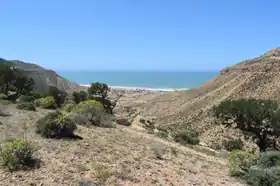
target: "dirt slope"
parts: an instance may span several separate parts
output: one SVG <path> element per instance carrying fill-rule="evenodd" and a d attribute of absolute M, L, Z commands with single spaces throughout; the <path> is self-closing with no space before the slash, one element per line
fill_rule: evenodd
<path fill-rule="evenodd" d="M 175 132 L 183 129 L 190 128 L 197 130 L 201 135 L 202 140 L 211 146 L 219 144 L 224 137 L 233 136 L 241 136 L 240 132 L 222 128 L 222 127 L 213 124 L 213 118 L 208 114 L 213 105 L 217 104 L 226 99 L 247 98 L 259 98 L 280 100 L 280 48 L 277 48 L 266 53 L 262 56 L 253 59 L 247 60 L 231 67 L 226 68 L 221 71 L 220 75 L 196 88 L 186 91 L 145 95 L 141 96 L 142 103 L 136 102 L 138 104 L 130 103 L 129 106 L 138 108 L 139 114 L 144 117 L 156 117 L 156 124 L 159 128 L 168 130 L 171 132 Z"/>
<path fill-rule="evenodd" d="M 228 176 L 228 170 L 225 159 L 214 156 L 158 138 L 151 134 L 150 135 L 135 131 L 128 127 L 117 126 L 117 128 L 88 128 L 79 126 L 77 134 L 84 138 L 77 141 L 44 139 L 34 133 L 34 128 L 36 120 L 50 111 L 39 109 L 35 112 L 21 111 L 17 110 L 14 105 L 10 105 L 6 108 L 13 115 L 8 117 L 0 117 L 0 121 L 3 123 L 0 127 L 0 143 L 4 140 L 15 137 L 18 138 L 23 137 L 38 142 L 40 149 L 39 156 L 43 162 L 40 168 L 33 171 L 17 172 L 11 173 L 0 170 L 0 186 L 19 186 L 38 185 L 51 186 L 55 185 L 59 186 L 100 185 L 117 185 L 130 186 L 137 185 L 141 186 L 146 185 L 166 185 L 187 186 L 198 185 L 205 186 L 209 185 L 222 186 L 222 185 L 233 186 L 243 185 L 236 180 Z"/>

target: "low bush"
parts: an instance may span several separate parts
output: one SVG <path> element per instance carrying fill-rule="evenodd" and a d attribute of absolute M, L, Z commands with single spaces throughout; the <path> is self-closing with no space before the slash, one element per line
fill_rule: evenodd
<path fill-rule="evenodd" d="M 244 144 L 242 140 L 240 139 L 234 140 L 236 139 L 232 139 L 232 140 L 223 141 L 223 149 L 224 147 L 227 151 L 242 150 L 244 148 Z"/>
<path fill-rule="evenodd" d="M 196 132 L 182 131 L 184 132 L 180 132 L 176 134 L 175 133 L 174 140 L 176 142 L 178 142 L 184 145 L 188 144 L 195 145 L 199 144 L 200 141 L 199 138 L 198 134 Z"/>
<path fill-rule="evenodd" d="M 167 132 L 163 131 L 158 131 L 157 133 L 156 131 L 156 136 L 160 137 L 161 138 L 167 139 L 169 135 Z"/>
<path fill-rule="evenodd" d="M 53 109 L 57 108 L 56 102 L 55 101 L 53 97 L 49 96 L 46 97 L 37 99 L 38 100 L 34 100 L 36 101 L 34 102 L 37 107 L 41 107 L 47 109 Z"/>
<path fill-rule="evenodd" d="M 262 153 L 259 155 L 258 162 L 258 166 L 264 168 L 269 168 L 273 167 L 278 166 L 280 167 L 280 152 L 278 151 L 267 151 L 269 152 Z"/>
<path fill-rule="evenodd" d="M 116 123 L 120 125 L 126 126 L 130 126 L 132 124 L 128 119 L 124 118 L 116 118 Z"/>
<path fill-rule="evenodd" d="M 17 109 L 24 110 L 32 111 L 36 111 L 36 107 L 35 107 L 34 103 L 28 102 L 24 102 L 22 103 L 18 103 L 16 107 Z"/>
<path fill-rule="evenodd" d="M 91 125 L 106 127 L 110 127 L 111 123 L 106 123 L 108 122 L 104 119 L 106 118 L 106 114 L 104 109 L 101 103 L 93 100 L 89 100 L 79 103 L 71 112 L 71 116 L 77 124 L 86 125 L 90 124 Z"/>
<path fill-rule="evenodd" d="M 229 171 L 232 176 L 238 176 L 236 177 L 243 176 L 248 172 L 251 167 L 257 164 L 257 156 L 251 153 L 242 151 L 234 151 L 229 154 L 228 161 Z"/>
<path fill-rule="evenodd" d="M 56 104 L 56 106 L 61 107 L 62 104 L 66 101 L 67 93 L 67 92 L 60 90 L 56 87 L 55 86 L 51 86 L 49 87 L 48 96 L 49 96 L 53 97 Z"/>
<path fill-rule="evenodd" d="M 24 102 L 34 102 L 35 98 L 34 96 L 25 95 L 21 95 L 17 100 L 17 102 L 21 102 L 19 103 Z"/>
<path fill-rule="evenodd" d="M 70 137 L 70 138 L 74 136 L 74 132 L 77 128 L 76 124 L 74 122 L 71 118 L 64 114 L 58 111 L 54 111 L 54 112 L 49 113 L 45 116 L 37 121 L 36 132 L 44 137 L 49 138 L 66 138 Z"/>
<path fill-rule="evenodd" d="M 279 167 L 271 168 L 262 168 L 255 166 L 254 166 L 249 169 L 247 174 L 245 175 L 243 179 L 250 185 L 255 186 L 279 186 L 280 178 L 280 171 Z"/>
<path fill-rule="evenodd" d="M 7 95 L 2 93 L 0 93 L 0 100 L 3 100 L 7 99 Z"/>
<path fill-rule="evenodd" d="M 73 99 L 76 104 L 80 104 L 79 103 L 87 100 L 88 96 L 86 92 L 85 91 L 82 91 L 78 92 L 73 92 L 72 97 L 73 95 Z"/>
<path fill-rule="evenodd" d="M 67 112 L 71 112 L 76 106 L 77 105 L 73 103 L 70 103 L 66 104 L 63 108 L 63 110 Z"/>
<path fill-rule="evenodd" d="M 10 140 L 4 143 L 1 148 L 0 151 L 0 165 L 5 169 L 10 170 L 8 171 L 24 170 L 34 168 L 39 165 L 39 162 L 36 153 L 38 150 L 38 146 L 34 143 L 25 140 L 17 139 L 13 139 L 15 140 Z"/>

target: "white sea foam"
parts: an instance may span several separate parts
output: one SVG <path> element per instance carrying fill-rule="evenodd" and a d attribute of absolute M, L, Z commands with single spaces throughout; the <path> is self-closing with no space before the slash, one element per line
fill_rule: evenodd
<path fill-rule="evenodd" d="M 188 88 L 178 88 L 180 89 L 173 88 L 175 89 L 169 88 L 157 88 L 141 87 L 125 86 L 109 86 L 110 88 L 115 89 L 131 90 L 140 91 L 142 90 L 143 91 L 161 92 L 179 91 L 188 90 Z M 90 85 L 84 84 L 80 84 L 81 86 L 90 87 Z"/>

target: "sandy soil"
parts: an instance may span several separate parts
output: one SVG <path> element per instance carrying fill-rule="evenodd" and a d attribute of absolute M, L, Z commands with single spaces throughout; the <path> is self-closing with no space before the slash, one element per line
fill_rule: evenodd
<path fill-rule="evenodd" d="M 164 140 L 153 135 L 137 131 L 130 127 L 118 126 L 115 128 L 87 128 L 80 126 L 76 134 L 80 135 L 84 139 L 75 141 L 71 140 L 58 140 L 44 139 L 34 133 L 34 125 L 37 119 L 45 115 L 48 111 L 39 109 L 37 112 L 21 111 L 17 110 L 14 105 L 8 105 L 8 111 L 13 115 L 9 117 L 0 117 L 0 121 L 3 123 L 0 127 L 1 137 L 1 141 L 8 138 L 15 137 L 19 138 L 23 137 L 38 142 L 40 146 L 39 156 L 42 160 L 42 164 L 40 168 L 32 171 L 11 173 L 0 171 L 0 185 L 6 186 L 21 185 L 92 185 L 125 185 L 129 186 L 136 185 L 173 185 L 184 186 L 199 185 L 204 186 L 211 185 L 215 186 L 222 185 L 230 186 L 237 185 L 243 185 L 236 180 L 229 177 L 225 159 L 219 156 L 215 156 L 205 151 L 200 151 L 195 148 L 189 148 Z"/>

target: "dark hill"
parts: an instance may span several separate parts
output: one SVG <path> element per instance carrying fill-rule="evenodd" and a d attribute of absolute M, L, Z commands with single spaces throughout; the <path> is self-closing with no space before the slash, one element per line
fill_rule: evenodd
<path fill-rule="evenodd" d="M 6 62 L 4 61 L 11 63 L 17 68 L 23 70 L 24 73 L 29 77 L 33 78 L 34 81 L 36 85 L 36 92 L 45 93 L 48 91 L 48 88 L 51 84 L 51 86 L 55 86 L 62 90 L 69 92 L 80 87 L 77 83 L 73 82 L 70 81 L 62 77 L 52 70 L 46 69 L 38 65 L 32 63 L 28 63 L 17 60 L 5 60 L 1 58 L 0 59 L 1 62 Z"/>

